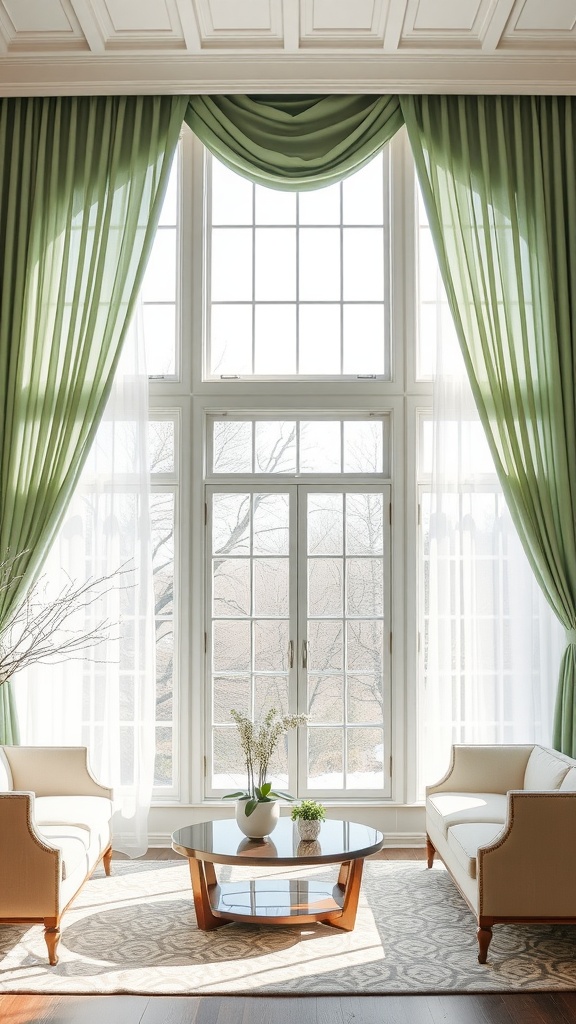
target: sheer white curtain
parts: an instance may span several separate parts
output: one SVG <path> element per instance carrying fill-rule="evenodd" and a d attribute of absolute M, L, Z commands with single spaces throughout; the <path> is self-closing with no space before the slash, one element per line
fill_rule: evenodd
<path fill-rule="evenodd" d="M 436 782 L 447 769 L 451 743 L 551 742 L 554 700 L 563 645 L 563 630 L 538 588 L 505 504 L 475 406 L 454 332 L 445 328 L 439 338 L 434 404 L 432 489 L 426 507 L 425 540 L 428 567 L 424 710 L 424 782 Z"/>
<path fill-rule="evenodd" d="M 76 583 L 114 573 L 122 566 L 129 571 L 111 581 L 108 595 L 79 614 L 76 624 L 84 632 L 104 616 L 112 623 L 109 639 L 79 659 L 59 664 L 38 666 L 17 677 L 14 688 L 20 717 L 22 743 L 46 745 L 88 745 L 94 775 L 115 789 L 114 848 L 131 856 L 139 856 L 147 849 L 147 821 L 154 775 L 155 666 L 154 657 L 154 612 L 149 513 L 148 432 L 148 392 L 143 337 L 138 313 L 126 343 L 108 404 L 78 487 L 44 569 L 44 577 L 50 589 L 57 589 L 68 576 Z"/>

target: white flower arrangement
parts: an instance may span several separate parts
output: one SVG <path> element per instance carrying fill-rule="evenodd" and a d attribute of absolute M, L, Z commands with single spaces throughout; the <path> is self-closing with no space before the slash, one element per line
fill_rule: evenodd
<path fill-rule="evenodd" d="M 290 729 L 306 724 L 308 716 L 304 714 L 280 716 L 276 708 L 271 708 L 258 726 L 243 714 L 232 708 L 230 713 L 238 728 L 241 746 L 244 755 L 247 775 L 247 790 L 226 794 L 225 799 L 235 799 L 246 800 L 245 812 L 246 818 L 251 815 L 259 803 L 280 799 L 293 800 L 291 794 L 272 790 L 272 785 L 267 779 L 270 761 L 276 749 L 281 736 L 285 735 Z"/>

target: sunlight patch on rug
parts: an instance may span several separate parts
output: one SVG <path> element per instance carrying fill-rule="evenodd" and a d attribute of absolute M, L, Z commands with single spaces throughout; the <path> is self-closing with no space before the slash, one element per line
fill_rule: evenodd
<path fill-rule="evenodd" d="M 315 994 L 468 991 L 567 990 L 576 988 L 576 929 L 550 926 L 496 926 L 487 966 L 478 965 L 474 918 L 440 864 L 429 872 L 421 861 L 367 861 L 355 930 L 346 933 L 322 924 L 280 927 L 231 924 L 207 933 L 196 928 L 187 861 L 114 861 L 111 879 L 98 870 L 64 917 L 57 967 L 48 967 L 42 927 L 0 926 L 0 992 L 180 994 Z M 221 867 L 221 880 L 286 875 L 286 871 Z M 290 876 L 336 879 L 337 869 L 304 867 Z"/>

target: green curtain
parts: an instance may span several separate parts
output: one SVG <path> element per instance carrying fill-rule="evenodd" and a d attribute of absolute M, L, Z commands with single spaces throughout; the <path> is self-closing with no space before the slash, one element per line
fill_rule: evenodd
<path fill-rule="evenodd" d="M 213 154 L 232 170 L 259 184 L 287 191 L 304 191 L 326 186 L 356 171 L 376 155 L 403 124 L 398 96 L 347 95 L 266 97 L 232 96 L 191 96 L 185 118 L 187 124 Z"/>
<path fill-rule="evenodd" d="M 446 289 L 478 409 L 490 444 L 507 503 L 540 586 L 566 630 L 567 646 L 561 665 L 554 731 L 555 747 L 576 756 L 576 282 L 576 101 L 571 97 L 425 96 L 402 98 L 402 107 Z"/>
<path fill-rule="evenodd" d="M 135 97 L 64 97 L 4 99 L 0 102 L 0 319 L 0 559 L 18 557 L 17 569 L 20 579 L 0 593 L 0 633 L 37 574 L 69 500 L 103 412 L 154 235 L 188 98 L 139 96 Z M 7 683 L 0 687 L 0 741 L 17 741 L 17 723 Z"/>

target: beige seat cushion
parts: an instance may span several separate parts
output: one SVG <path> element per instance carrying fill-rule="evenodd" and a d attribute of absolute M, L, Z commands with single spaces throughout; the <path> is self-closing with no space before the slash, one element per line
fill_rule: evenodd
<path fill-rule="evenodd" d="M 448 793 L 440 792 L 429 796 L 426 803 L 427 813 L 435 827 L 445 835 L 448 829 L 454 825 L 487 822 L 504 824 L 506 818 L 507 798 L 506 794 L 490 793 Z"/>
<path fill-rule="evenodd" d="M 35 821 L 40 830 L 46 825 L 72 826 L 89 831 L 87 847 L 96 847 L 101 853 L 110 842 L 110 821 L 112 814 L 112 803 L 108 798 L 87 796 L 51 796 L 49 797 L 36 797 L 35 802 Z"/>
<path fill-rule="evenodd" d="M 556 756 L 554 752 L 536 745 L 529 758 L 526 768 L 523 788 L 528 791 L 554 790 L 559 788 L 570 767 L 560 756 Z"/>
<path fill-rule="evenodd" d="M 490 845 L 503 830 L 503 825 L 499 823 L 487 823 L 457 824 L 448 829 L 447 838 L 449 846 L 458 861 L 472 879 L 476 879 L 477 867 L 477 851 L 480 846 Z"/>
<path fill-rule="evenodd" d="M 50 846 L 55 847 L 61 851 L 61 876 L 62 880 L 70 878 L 75 870 L 82 864 L 83 871 L 87 872 L 90 868 L 88 853 L 90 838 L 90 830 L 73 826 L 51 825 L 45 825 L 37 830 L 38 834 L 47 841 Z"/>

